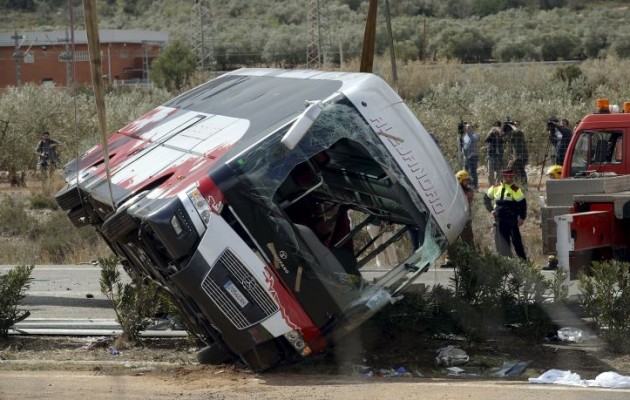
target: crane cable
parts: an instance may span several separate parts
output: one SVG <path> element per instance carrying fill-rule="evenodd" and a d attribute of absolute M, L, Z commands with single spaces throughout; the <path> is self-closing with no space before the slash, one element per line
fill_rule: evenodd
<path fill-rule="evenodd" d="M 70 17 L 70 57 L 72 69 L 71 81 L 68 83 L 71 87 L 73 102 L 73 115 L 74 135 L 75 145 L 74 145 L 76 165 L 76 189 L 78 193 L 80 202 L 82 208 L 85 209 L 82 198 L 80 194 L 79 185 L 78 163 L 79 157 L 79 145 L 78 140 L 79 136 L 78 131 L 78 109 L 76 87 L 76 71 L 75 48 L 75 40 L 74 31 L 75 27 L 74 14 L 74 7 L 73 0 L 68 0 L 68 4 Z"/>
<path fill-rule="evenodd" d="M 111 179 L 111 173 L 109 163 L 109 154 L 107 138 L 107 131 L 103 85 L 101 67 L 100 44 L 95 0 L 83 0 L 84 16 L 88 41 L 88 46 L 93 85 L 99 125 L 100 136 L 106 174 L 111 202 L 113 210 L 116 211 L 116 205 L 114 201 Z"/>

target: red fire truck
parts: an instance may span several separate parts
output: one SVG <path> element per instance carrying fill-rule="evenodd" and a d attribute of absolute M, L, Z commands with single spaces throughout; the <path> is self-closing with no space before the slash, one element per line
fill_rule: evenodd
<path fill-rule="evenodd" d="M 550 180 L 546 183 L 547 199 L 542 211 L 542 225 L 543 247 L 546 254 L 557 254 L 559 265 L 569 268 L 569 279 L 576 279 L 578 271 L 588 267 L 592 261 L 611 259 L 628 260 L 630 256 L 630 170 L 630 102 L 625 103 L 620 113 L 617 106 L 611 106 L 607 99 L 598 99 L 596 113 L 585 116 L 575 130 L 569 144 L 563 166 L 562 179 Z"/>

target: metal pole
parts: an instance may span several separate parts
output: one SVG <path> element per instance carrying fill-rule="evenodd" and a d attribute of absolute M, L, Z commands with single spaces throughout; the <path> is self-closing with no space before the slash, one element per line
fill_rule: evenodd
<path fill-rule="evenodd" d="M 377 0 L 369 0 L 369 7 L 365 26 L 363 43 L 361 59 L 360 72 L 372 72 L 373 68 L 375 45 L 377 10 Z"/>
<path fill-rule="evenodd" d="M 390 56 L 392 72 L 392 77 L 395 88 L 397 92 L 397 72 L 396 59 L 393 38 L 392 30 L 391 25 L 391 18 L 390 11 L 389 0 L 385 0 L 385 12 L 388 35 L 390 51 Z"/>
<path fill-rule="evenodd" d="M 318 57 L 318 68 L 321 68 L 323 63 L 322 50 L 322 37 L 321 30 L 320 9 L 320 2 L 321 1 L 317 0 L 317 13 L 316 17 L 317 25 L 317 37 L 318 41 L 317 45 Z"/>
<path fill-rule="evenodd" d="M 16 64 L 16 87 L 20 87 L 21 85 L 21 64 L 20 66 L 21 56 L 19 50 L 20 44 L 18 40 L 23 38 L 22 37 L 21 35 L 18 35 L 17 31 L 14 31 L 14 35 L 10 38 L 15 40 L 15 50 L 13 56 L 13 58 Z"/>
<path fill-rule="evenodd" d="M 201 69 L 204 70 L 206 69 L 206 64 L 205 59 L 206 57 L 205 52 L 205 48 L 204 21 L 203 14 L 204 12 L 202 3 L 200 3 L 199 9 L 200 31 L 200 49 L 201 65 Z"/>
<path fill-rule="evenodd" d="M 66 28 L 65 34 L 65 38 L 64 43 L 66 58 L 65 56 L 66 72 L 66 84 L 68 87 L 71 86 L 71 61 L 73 57 L 71 56 L 70 47 L 70 42 L 68 30 Z M 72 17 L 71 15 L 71 19 L 72 21 Z"/>

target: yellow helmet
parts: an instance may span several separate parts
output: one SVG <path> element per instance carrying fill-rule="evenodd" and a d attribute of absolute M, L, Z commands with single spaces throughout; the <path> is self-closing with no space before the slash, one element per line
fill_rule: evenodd
<path fill-rule="evenodd" d="M 548 169 L 547 174 L 551 179 L 560 179 L 562 174 L 562 166 L 558 165 L 553 165 Z"/>
<path fill-rule="evenodd" d="M 459 183 L 462 184 L 463 181 L 467 179 L 471 179 L 470 176 L 470 174 L 465 170 L 461 170 L 456 173 L 456 177 Z"/>

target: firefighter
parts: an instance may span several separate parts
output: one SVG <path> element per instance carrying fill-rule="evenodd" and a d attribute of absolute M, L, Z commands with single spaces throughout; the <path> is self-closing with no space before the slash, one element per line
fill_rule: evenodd
<path fill-rule="evenodd" d="M 461 186 L 463 191 L 467 198 L 469 205 L 470 210 L 466 224 L 460 236 L 463 242 L 471 246 L 474 246 L 474 236 L 472 226 L 472 204 L 474 197 L 474 190 L 471 186 L 471 177 L 467 170 L 461 170 L 456 173 L 456 177 Z"/>
<path fill-rule="evenodd" d="M 464 170 L 461 170 L 456 173 L 456 177 L 463 191 L 467 198 L 469 205 L 469 212 L 467 220 L 463 230 L 460 236 L 462 242 L 469 246 L 475 247 L 474 239 L 474 235 L 472 227 L 472 206 L 475 191 L 471 186 L 471 177 L 468 171 Z M 445 258 L 445 263 L 441 266 L 444 268 L 454 267 L 447 250 Z"/>
<path fill-rule="evenodd" d="M 552 165 L 548 170 L 546 175 L 551 179 L 560 179 L 562 174 L 562 166 L 560 165 Z"/>
<path fill-rule="evenodd" d="M 520 187 L 514 183 L 515 173 L 513 169 L 507 169 L 502 171 L 502 181 L 494 185 L 489 188 L 484 199 L 485 208 L 490 212 L 495 219 L 495 246 L 499 255 L 513 257 L 512 248 L 512 244 L 517 256 L 526 260 L 526 256 L 519 228 L 523 223 L 526 218 L 527 212 L 527 206 L 526 199 Z"/>

